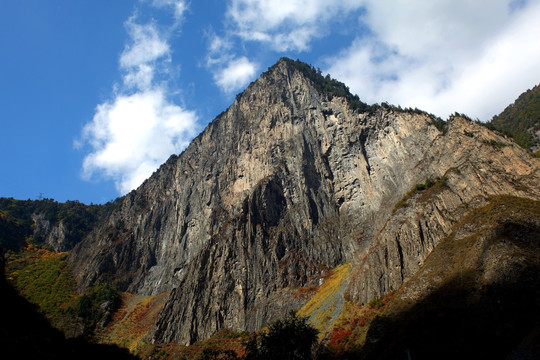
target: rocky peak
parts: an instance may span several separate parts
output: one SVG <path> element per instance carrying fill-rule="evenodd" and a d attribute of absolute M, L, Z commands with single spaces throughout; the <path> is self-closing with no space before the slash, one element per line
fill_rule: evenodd
<path fill-rule="evenodd" d="M 82 289 L 98 279 L 116 279 L 116 285 L 125 290 L 146 293 L 158 293 L 178 285 L 186 265 L 209 239 L 226 213 L 242 210 L 244 194 L 262 181 L 271 177 L 280 165 L 286 145 L 293 131 L 298 135 L 299 127 L 305 118 L 305 105 L 298 109 L 296 98 L 302 96 L 301 102 L 320 103 L 319 95 L 308 86 L 308 81 L 284 59 L 249 86 L 245 92 L 239 95 L 230 108 L 215 119 L 192 143 L 180 156 L 173 156 L 149 179 L 137 190 L 127 195 L 119 209 L 82 244 L 74 250 L 71 256 Z M 78 261 L 81 257 L 87 260 Z"/>

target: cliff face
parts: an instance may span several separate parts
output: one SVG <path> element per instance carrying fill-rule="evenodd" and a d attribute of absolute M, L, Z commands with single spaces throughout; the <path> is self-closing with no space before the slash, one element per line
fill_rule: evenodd
<path fill-rule="evenodd" d="M 53 224 L 42 213 L 35 213 L 31 215 L 34 227 L 34 237 L 40 237 L 43 242 L 51 246 L 56 252 L 60 252 L 69 250 L 68 245 L 66 242 L 66 230 L 64 225 L 62 221 L 57 224 Z"/>
<path fill-rule="evenodd" d="M 538 177 L 539 162 L 508 140 L 478 125 L 457 117 L 448 121 L 444 132 L 434 125 L 434 119 L 425 113 L 403 111 L 390 107 L 379 107 L 366 112 L 356 109 L 345 99 L 320 90 L 292 61 L 280 61 L 236 98 L 232 106 L 212 122 L 180 156 L 173 156 L 141 187 L 126 196 L 120 208 L 75 247 L 70 256 L 81 290 L 96 281 L 112 281 L 122 290 L 144 294 L 154 294 L 173 289 L 154 329 L 153 340 L 187 343 L 209 336 L 222 327 L 238 330 L 254 330 L 306 302 L 298 288 L 317 285 L 328 270 L 344 262 L 354 264 L 347 296 L 357 301 L 367 301 L 399 286 L 417 271 L 423 260 L 467 210 L 481 204 L 491 195 L 508 194 L 536 198 L 540 196 Z M 427 190 L 411 193 L 404 207 L 395 209 L 395 205 L 416 184 L 438 179 L 436 185 Z"/>
<path fill-rule="evenodd" d="M 439 181 L 431 189 L 411 194 L 403 206 L 395 211 L 394 215 L 387 220 L 366 251 L 356 258 L 357 264 L 354 268 L 351 282 L 347 294 L 351 299 L 365 303 L 399 287 L 402 283 L 416 273 L 426 257 L 449 232 L 452 226 L 473 208 L 484 205 L 490 197 L 505 194 L 538 199 L 540 195 L 539 180 L 539 161 L 530 157 L 523 149 L 483 127 L 460 118 L 448 121 L 448 129 L 446 134 L 437 138 L 432 144 L 425 157 L 418 165 L 433 174 L 438 172 L 444 179 L 444 185 Z"/>

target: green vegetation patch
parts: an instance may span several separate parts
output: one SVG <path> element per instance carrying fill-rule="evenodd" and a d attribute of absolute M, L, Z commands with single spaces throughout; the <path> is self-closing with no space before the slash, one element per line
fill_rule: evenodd
<path fill-rule="evenodd" d="M 398 209 L 409 206 L 409 200 L 415 195 L 424 192 L 422 199 L 432 194 L 426 190 L 434 189 L 434 190 L 449 186 L 447 184 L 447 176 L 442 176 L 444 177 L 439 177 L 435 180 L 429 178 L 423 183 L 419 183 L 414 186 L 405 194 L 401 200 L 396 203 L 393 209 L 394 214 Z"/>
<path fill-rule="evenodd" d="M 104 326 L 109 321 L 112 314 L 118 307 L 120 305 L 121 297 L 120 293 L 113 287 L 107 284 L 99 284 L 94 286 L 80 298 L 75 308 L 76 315 L 82 319 L 88 329 L 95 329 L 97 325 Z"/>
<path fill-rule="evenodd" d="M 509 144 L 501 142 L 502 141 L 497 141 L 493 139 L 487 140 L 483 139 L 485 140 L 482 140 L 482 143 L 492 146 L 499 149 L 504 147 L 509 146 Z"/>
<path fill-rule="evenodd" d="M 306 317 L 298 316 L 295 312 L 291 312 L 288 317 L 277 321 L 271 324 L 265 331 L 254 335 L 246 345 L 246 353 L 243 358 L 246 360 L 281 360 L 285 359 L 306 360 L 315 358 L 315 354 L 317 342 L 318 331 L 309 324 Z"/>
<path fill-rule="evenodd" d="M 73 309 L 78 300 L 78 296 L 76 292 L 76 283 L 72 275 L 68 264 L 66 260 L 67 253 L 56 253 L 41 249 L 37 249 L 31 245 L 19 253 L 8 253 L 6 274 L 8 279 L 12 281 L 16 289 L 26 298 L 31 302 L 39 306 L 40 310 L 49 317 L 53 317 L 65 314 Z"/>
<path fill-rule="evenodd" d="M 446 122 L 440 118 L 433 116 L 431 121 L 430 124 L 434 126 L 444 135 L 446 134 L 448 130 L 448 126 L 447 122 Z"/>
<path fill-rule="evenodd" d="M 4 210 L 0 210 L 0 247 L 9 250 L 15 251 L 19 249 L 24 246 L 25 242 L 25 235 L 30 232 L 25 230 L 25 226 L 16 218 L 12 216 L 9 212 Z"/>
<path fill-rule="evenodd" d="M 540 85 L 538 85 L 519 96 L 514 103 L 505 108 L 502 113 L 493 117 L 490 121 L 484 125 L 493 130 L 497 130 L 513 138 L 515 142 L 524 148 L 529 149 L 534 146 L 540 144 L 540 141 L 534 137 L 530 130 L 534 132 L 540 130 Z"/>
<path fill-rule="evenodd" d="M 31 245 L 18 252 L 8 252 L 6 258 L 6 277 L 20 294 L 32 303 L 38 306 L 40 312 L 44 314 L 55 327 L 65 332 L 71 332 L 75 328 L 84 326 L 84 332 L 88 335 L 92 335 L 97 325 L 104 325 L 119 304 L 120 294 L 113 288 L 106 284 L 97 285 L 82 295 L 78 294 L 76 290 L 76 283 L 67 260 L 67 252 L 57 253 Z"/>

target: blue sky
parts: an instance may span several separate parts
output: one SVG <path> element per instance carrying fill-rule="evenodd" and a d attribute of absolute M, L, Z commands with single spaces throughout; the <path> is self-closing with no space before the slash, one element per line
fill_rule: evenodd
<path fill-rule="evenodd" d="M 0 195 L 22 199 L 45 197 L 60 201 L 77 200 L 87 203 L 104 203 L 135 188 L 173 153 L 180 153 L 209 122 L 232 103 L 235 96 L 282 56 L 303 60 L 344 82 L 366 103 L 385 102 L 420 108 L 445 118 L 455 110 L 486 121 L 498 113 L 522 92 L 540 83 L 540 0 L 443 0 L 427 2 L 416 0 L 346 0 L 333 2 L 321 0 L 230 0 L 224 1 L 144 0 L 136 1 L 0 0 L 0 117 L 2 133 L 0 165 Z"/>

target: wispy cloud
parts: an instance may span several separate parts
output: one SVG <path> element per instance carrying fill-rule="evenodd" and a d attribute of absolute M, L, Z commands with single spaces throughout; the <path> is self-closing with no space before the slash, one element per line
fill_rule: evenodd
<path fill-rule="evenodd" d="M 172 10 L 175 20 L 179 21 L 183 19 L 184 14 L 188 8 L 188 5 L 185 0 L 153 0 L 152 5 L 157 8 L 167 8 L 168 10 Z M 177 25 L 176 21 L 174 25 Z"/>
<path fill-rule="evenodd" d="M 208 40 L 209 38 L 208 53 L 206 59 L 206 67 L 211 71 L 216 85 L 226 94 L 230 94 L 245 87 L 257 74 L 258 66 L 256 62 L 251 61 L 245 56 L 237 56 L 234 49 L 234 41 L 230 36 L 226 35 L 221 37 L 210 31 L 207 35 Z"/>
<path fill-rule="evenodd" d="M 331 22 L 335 24 L 341 23 L 340 19 L 346 17 L 348 12 L 361 8 L 363 1 L 359 0 L 348 0 L 336 2 L 324 0 L 278 0 L 274 1 L 256 0 L 231 0 L 227 12 L 227 17 L 231 24 L 233 33 L 245 40 L 263 42 L 269 45 L 276 51 L 285 51 L 289 50 L 304 51 L 309 50 L 310 43 L 313 39 L 326 35 Z"/>
<path fill-rule="evenodd" d="M 142 25 L 135 23 L 137 17 L 133 16 L 126 22 L 126 26 L 130 39 L 130 44 L 127 45 L 120 57 L 119 63 L 122 68 L 129 69 L 154 62 L 161 58 L 170 56 L 170 48 L 166 38 L 163 34 L 159 34 L 155 24 L 151 23 Z"/>
<path fill-rule="evenodd" d="M 256 65 L 248 60 L 245 56 L 229 61 L 226 67 L 217 72 L 214 77 L 218 86 L 226 93 L 230 93 L 243 87 L 256 75 Z"/>
<path fill-rule="evenodd" d="M 184 1 L 154 0 L 153 6 L 166 9 L 173 12 L 174 23 L 165 30 L 152 21 L 144 24 L 137 23 L 138 18 L 135 14 L 126 21 L 126 29 L 130 39 L 119 58 L 119 67 L 123 74 L 121 84 L 115 84 L 116 91 L 114 98 L 98 105 L 92 121 L 85 125 L 82 134 L 82 142 L 90 145 L 91 151 L 85 158 L 83 164 L 83 176 L 88 179 L 97 176 L 113 179 L 119 192 L 124 194 L 137 187 L 171 155 L 185 148 L 198 129 L 196 114 L 173 102 L 169 97 L 167 77 L 170 73 L 171 54 L 169 39 L 173 31 L 177 29 L 186 7 Z"/>

